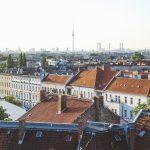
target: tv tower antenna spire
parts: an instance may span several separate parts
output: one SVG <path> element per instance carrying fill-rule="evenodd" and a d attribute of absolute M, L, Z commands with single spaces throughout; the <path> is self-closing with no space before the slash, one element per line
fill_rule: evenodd
<path fill-rule="evenodd" d="M 73 25 L 72 37 L 72 51 L 74 51 L 74 35 L 75 37 L 74 32 L 74 27 Z"/>

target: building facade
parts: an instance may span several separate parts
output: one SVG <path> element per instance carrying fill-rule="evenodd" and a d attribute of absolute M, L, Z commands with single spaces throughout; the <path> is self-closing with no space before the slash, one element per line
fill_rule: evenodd
<path fill-rule="evenodd" d="M 41 80 L 40 76 L 36 76 L 22 75 L 12 75 L 11 81 L 12 95 L 18 99 L 19 100 L 20 100 L 24 107 L 28 109 L 32 107 L 38 102 L 40 101 L 40 96 L 41 84 Z"/>
<path fill-rule="evenodd" d="M 118 77 L 119 78 L 115 78 L 106 88 L 104 92 L 104 105 L 127 121 L 132 122 L 135 116 L 133 112 L 133 109 L 139 104 L 143 104 L 143 103 L 147 104 L 147 100 L 150 93 L 149 92 L 150 86 L 150 82 L 149 80 L 141 79 L 126 78 L 122 78 Z"/>
<path fill-rule="evenodd" d="M 4 98 L 4 97 L 12 94 L 11 89 L 11 75 L 7 74 L 0 74 L 0 98 Z"/>
<path fill-rule="evenodd" d="M 66 93 L 66 86 L 69 81 L 70 81 L 73 76 L 69 75 L 60 75 L 54 74 L 51 74 L 47 75 L 43 81 L 41 83 L 42 90 L 45 90 L 47 94 L 52 93 Z"/>
<path fill-rule="evenodd" d="M 93 99 L 95 95 L 96 96 L 101 96 L 103 94 L 103 90 L 107 85 L 113 78 L 113 77 L 117 75 L 118 72 L 116 71 L 111 71 L 109 67 L 110 66 L 104 66 L 103 68 L 97 67 L 93 69 L 89 70 L 80 71 L 70 82 L 68 88 L 67 86 L 68 93 L 72 93 L 70 94 L 78 97 L 81 98 Z"/>

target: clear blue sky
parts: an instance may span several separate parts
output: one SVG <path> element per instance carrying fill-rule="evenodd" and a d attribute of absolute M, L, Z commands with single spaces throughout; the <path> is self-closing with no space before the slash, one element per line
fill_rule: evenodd
<path fill-rule="evenodd" d="M 150 0 L 0 0 L 0 49 L 8 48 L 13 49 L 21 48 L 26 49 L 34 47 L 38 49 L 43 47 L 49 49 L 54 47 L 58 47 L 61 49 L 66 49 L 67 46 L 71 50 L 71 33 L 74 24 L 75 32 L 75 49 L 96 49 L 96 43 L 101 42 L 103 47 L 108 48 L 108 43 L 111 42 L 111 48 L 119 48 L 119 42 L 124 42 L 125 47 L 135 49 L 146 48 L 150 48 Z"/>

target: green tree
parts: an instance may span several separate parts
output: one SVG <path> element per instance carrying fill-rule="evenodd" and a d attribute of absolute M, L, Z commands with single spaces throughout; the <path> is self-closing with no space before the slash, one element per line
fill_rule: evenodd
<path fill-rule="evenodd" d="M 22 57 L 22 64 L 25 68 L 26 66 L 26 57 L 25 52 Z"/>
<path fill-rule="evenodd" d="M 95 57 L 99 55 L 96 53 L 92 53 L 91 52 L 90 57 Z"/>
<path fill-rule="evenodd" d="M 115 56 L 111 55 L 107 58 L 111 60 L 115 59 Z"/>
<path fill-rule="evenodd" d="M 139 105 L 135 107 L 133 111 L 136 116 L 138 112 L 142 109 L 146 109 L 147 108 L 147 104 L 143 103 L 144 104 L 137 104 Z"/>
<path fill-rule="evenodd" d="M 6 64 L 7 68 L 13 68 L 13 60 L 11 56 L 11 54 L 9 54 L 8 58 L 7 56 Z"/>
<path fill-rule="evenodd" d="M 5 101 L 6 101 L 13 104 L 18 106 L 22 106 L 21 102 L 18 100 L 17 100 L 12 96 L 6 96 L 4 97 Z"/>
<path fill-rule="evenodd" d="M 140 60 L 144 59 L 144 56 L 139 52 L 135 52 L 132 58 L 134 59 L 132 60 Z"/>
<path fill-rule="evenodd" d="M 9 115 L 6 113 L 6 109 L 4 109 L 1 105 L 0 107 L 0 120 L 5 120 L 3 119 L 8 118 Z"/>
<path fill-rule="evenodd" d="M 47 57 L 43 56 L 41 62 L 41 66 L 42 68 L 45 67 L 46 63 L 46 58 Z"/>
<path fill-rule="evenodd" d="M 0 64 L 0 68 L 6 68 L 6 64 Z"/>
<path fill-rule="evenodd" d="M 18 66 L 20 69 L 23 65 L 23 59 L 22 52 L 19 56 L 18 61 Z"/>

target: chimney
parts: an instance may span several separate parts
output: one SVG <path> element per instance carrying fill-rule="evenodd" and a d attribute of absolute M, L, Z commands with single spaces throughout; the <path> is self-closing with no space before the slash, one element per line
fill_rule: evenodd
<path fill-rule="evenodd" d="M 45 90 L 41 90 L 40 93 L 40 100 L 41 102 L 45 99 L 46 95 L 46 91 Z"/>
<path fill-rule="evenodd" d="M 80 66 L 78 66 L 78 74 L 80 71 Z"/>
<path fill-rule="evenodd" d="M 18 134 L 18 144 L 22 144 L 25 136 L 25 119 L 23 119 L 19 121 L 19 128 L 18 131 L 19 129 Z"/>
<path fill-rule="evenodd" d="M 95 113 L 95 121 L 98 122 L 100 121 L 101 115 L 101 109 L 103 105 L 103 97 L 102 96 L 96 97 L 95 95 L 94 99 Z"/>
<path fill-rule="evenodd" d="M 101 67 L 103 71 L 110 71 L 110 67 L 109 64 L 103 64 L 103 66 Z"/>
<path fill-rule="evenodd" d="M 63 111 L 67 109 L 67 103 L 66 105 L 67 101 L 67 97 L 68 96 L 64 95 L 59 94 L 58 97 L 58 110 L 57 114 L 61 114 Z"/>

